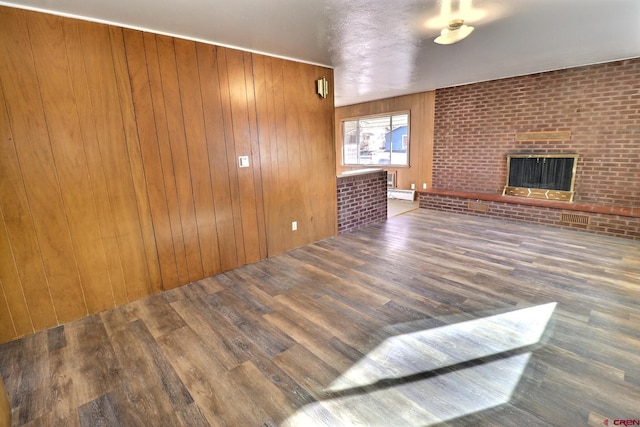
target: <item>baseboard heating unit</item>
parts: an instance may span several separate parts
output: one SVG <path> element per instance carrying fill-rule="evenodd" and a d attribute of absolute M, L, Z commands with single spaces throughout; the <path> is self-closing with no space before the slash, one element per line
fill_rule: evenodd
<path fill-rule="evenodd" d="M 387 194 L 387 198 L 406 200 L 414 201 L 415 197 L 415 190 L 388 189 Z"/>

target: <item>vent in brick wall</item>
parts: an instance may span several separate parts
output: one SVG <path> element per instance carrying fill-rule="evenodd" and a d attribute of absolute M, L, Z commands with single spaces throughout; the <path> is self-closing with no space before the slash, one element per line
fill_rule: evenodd
<path fill-rule="evenodd" d="M 560 221 L 565 223 L 581 225 L 589 225 L 590 220 L 590 216 L 581 214 L 565 213 L 561 213 Z"/>
<path fill-rule="evenodd" d="M 487 212 L 489 207 L 487 203 L 476 201 L 469 201 L 468 204 L 467 208 L 470 210 L 478 212 L 486 213 Z"/>

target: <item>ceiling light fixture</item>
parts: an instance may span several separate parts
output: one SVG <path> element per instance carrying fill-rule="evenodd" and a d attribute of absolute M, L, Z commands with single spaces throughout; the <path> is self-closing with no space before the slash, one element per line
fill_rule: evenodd
<path fill-rule="evenodd" d="M 452 44 L 460 41 L 467 37 L 475 28 L 470 26 L 465 25 L 463 19 L 454 19 L 449 22 L 449 26 L 441 31 L 441 35 L 436 38 L 434 42 L 439 44 L 446 45 Z"/>

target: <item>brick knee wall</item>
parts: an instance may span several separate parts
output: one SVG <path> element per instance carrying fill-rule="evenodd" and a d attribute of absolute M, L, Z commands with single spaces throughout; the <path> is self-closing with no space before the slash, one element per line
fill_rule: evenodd
<path fill-rule="evenodd" d="M 590 232 L 595 234 L 626 238 L 634 240 L 640 240 L 640 218 L 636 216 L 626 216 L 593 212 L 586 212 L 566 211 L 574 214 L 585 215 L 589 216 L 589 223 L 585 225 L 570 224 L 560 221 L 560 216 L 566 210 L 554 208 L 488 200 L 473 200 L 466 198 L 453 196 L 419 193 L 419 200 L 420 208 L 461 213 L 477 216 L 500 218 L 515 221 L 551 226 L 560 228 Z"/>
<path fill-rule="evenodd" d="M 382 170 L 364 174 L 341 176 L 337 178 L 338 229 L 339 234 L 383 220 L 387 218 L 387 172 Z"/>

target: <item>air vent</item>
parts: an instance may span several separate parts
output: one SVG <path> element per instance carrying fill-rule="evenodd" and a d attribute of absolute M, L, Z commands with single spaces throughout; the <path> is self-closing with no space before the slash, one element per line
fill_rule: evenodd
<path fill-rule="evenodd" d="M 579 225 L 589 225 L 590 221 L 590 216 L 586 215 L 569 213 L 561 213 L 560 221 L 564 223 L 574 224 Z"/>
<path fill-rule="evenodd" d="M 474 211 L 484 213 L 488 212 L 489 207 L 487 203 L 476 201 L 469 201 L 468 204 L 467 208 L 472 211 Z"/>

